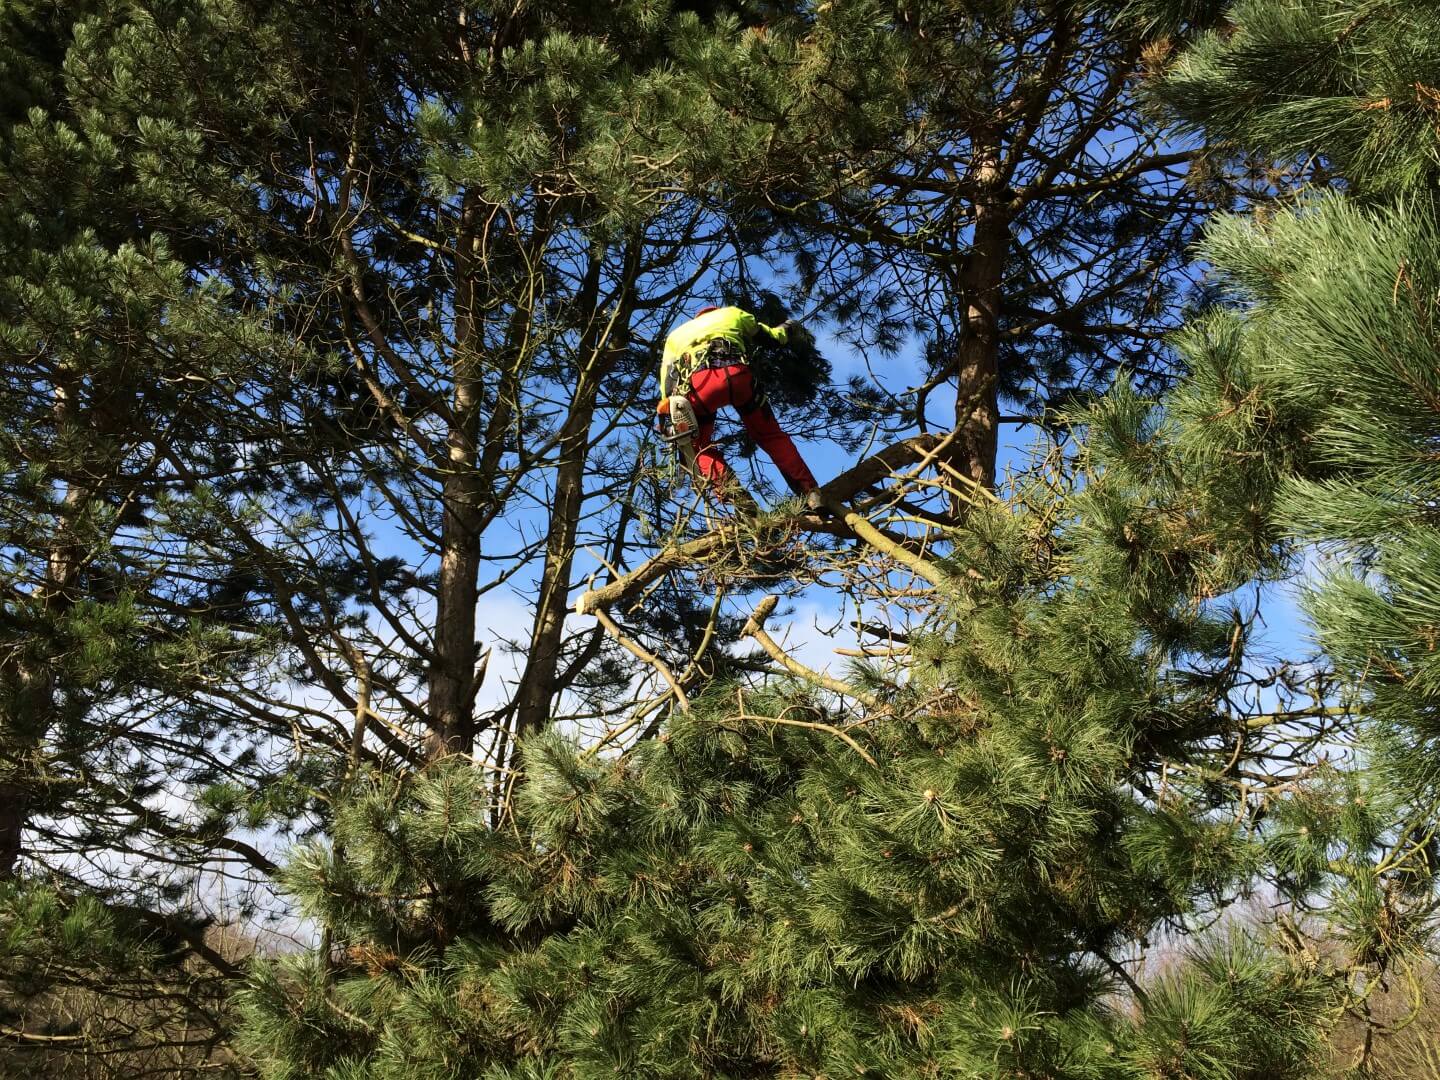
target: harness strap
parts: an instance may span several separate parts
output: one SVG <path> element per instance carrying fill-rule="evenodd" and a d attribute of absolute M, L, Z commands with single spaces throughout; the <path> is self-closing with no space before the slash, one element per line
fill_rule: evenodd
<path fill-rule="evenodd" d="M 744 406 L 736 405 L 734 406 L 738 415 L 745 417 L 768 406 L 768 396 L 762 392 L 755 392 Z"/>
<path fill-rule="evenodd" d="M 747 363 L 748 358 L 744 350 L 734 342 L 727 338 L 716 338 L 702 344 L 699 348 L 702 367 L 717 368 Z"/>
<path fill-rule="evenodd" d="M 681 386 L 688 394 L 691 379 L 696 372 L 703 369 L 718 369 L 748 363 L 748 358 L 742 348 L 732 341 L 723 337 L 704 342 L 682 354 L 684 376 Z"/>

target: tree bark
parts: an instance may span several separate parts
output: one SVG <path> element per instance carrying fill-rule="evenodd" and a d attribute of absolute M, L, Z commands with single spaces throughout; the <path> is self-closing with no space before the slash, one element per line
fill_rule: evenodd
<path fill-rule="evenodd" d="M 13 878 L 22 853 L 24 833 L 34 802 L 38 779 L 35 757 L 46 734 L 53 727 L 58 706 L 55 666 L 51 658 L 27 655 L 26 643 L 22 643 L 0 671 L 10 708 L 9 714 L 0 718 L 0 820 L 0 880 Z M 73 522 L 91 496 L 90 488 L 71 482 L 66 490 L 58 517 L 55 541 L 48 553 L 44 580 L 29 598 L 51 627 L 73 603 L 73 591 L 83 553 L 73 534 Z M 62 431 L 75 423 L 76 403 L 72 389 L 62 385 L 56 387 L 54 411 L 57 427 Z"/>
<path fill-rule="evenodd" d="M 455 266 L 457 275 L 455 333 L 452 360 L 453 388 L 447 438 L 447 473 L 442 484 L 442 515 L 434 642 L 428 680 L 429 756 L 471 753 L 474 744 L 473 681 L 477 655 L 475 634 L 481 549 L 481 518 L 485 496 L 477 466 L 483 390 L 476 320 L 476 268 L 474 254 L 478 221 L 478 200 L 467 193 L 461 215 Z"/>
<path fill-rule="evenodd" d="M 579 370 L 575 391 L 561 435 L 554 496 L 529 655 L 517 692 L 514 730 L 518 737 L 543 727 L 548 720 L 554 695 L 562 688 L 556 685 L 578 525 L 584 500 L 584 482 L 590 447 L 590 433 L 599 387 L 622 353 L 611 345 L 605 323 L 621 326 L 628 317 L 628 302 L 612 322 L 599 310 L 598 301 L 603 254 L 594 254 L 582 288 L 579 309 L 590 313 L 590 327 L 581 338 L 580 355 L 588 360 Z M 629 295 L 629 280 L 620 287 Z"/>
<path fill-rule="evenodd" d="M 0 750 L 0 769 L 4 770 L 0 785 L 0 880 L 12 879 L 23 850 L 23 837 L 34 796 L 35 772 L 33 757 L 48 726 L 54 703 L 54 684 L 45 669 L 23 661 L 16 661 L 5 674 L 12 713 L 4 718 L 3 746 Z"/>
<path fill-rule="evenodd" d="M 998 394 L 998 362 L 999 326 L 1003 308 L 1002 284 L 1011 235 L 1010 208 L 1003 189 L 1000 131 L 996 127 L 975 132 L 970 177 L 975 189 L 973 236 L 971 250 L 960 273 L 960 302 L 964 308 L 956 359 L 957 391 L 955 424 L 959 431 L 955 464 L 978 485 L 991 490 L 995 483 L 999 415 Z M 963 504 L 954 507 L 957 516 L 963 514 Z"/>

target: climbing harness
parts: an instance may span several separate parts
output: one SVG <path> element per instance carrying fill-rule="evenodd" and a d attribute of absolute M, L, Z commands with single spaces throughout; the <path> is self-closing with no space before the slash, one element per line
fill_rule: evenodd
<path fill-rule="evenodd" d="M 734 366 L 749 364 L 749 357 L 741 346 L 726 338 L 716 338 L 704 342 L 682 354 L 679 368 L 680 380 L 677 389 L 682 393 L 688 393 L 691 388 L 691 381 L 697 372 L 708 369 L 722 369 Z"/>
<path fill-rule="evenodd" d="M 751 343 L 786 345 L 788 333 L 799 328 L 788 322 L 783 328 L 765 326 L 741 308 L 708 306 L 667 336 L 660 366 L 661 400 L 656 410 L 663 416 L 660 426 L 664 442 L 676 452 L 669 459 L 689 473 L 693 482 L 706 485 L 723 502 L 758 513 L 758 506 L 720 456 L 711 437 L 716 414 L 722 406 L 733 408 L 753 440 L 775 461 L 793 490 L 805 491 L 815 482 L 791 441 L 777 423 L 752 365 Z M 702 431 L 705 444 L 695 445 Z"/>

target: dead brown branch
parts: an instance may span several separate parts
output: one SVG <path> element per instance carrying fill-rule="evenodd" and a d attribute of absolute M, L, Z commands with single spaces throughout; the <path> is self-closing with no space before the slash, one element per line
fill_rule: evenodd
<path fill-rule="evenodd" d="M 870 765 L 878 768 L 878 762 L 857 741 L 843 730 L 822 722 L 793 720 L 783 716 L 777 717 L 751 713 L 745 711 L 742 698 L 737 690 L 738 709 L 736 719 L 747 721 L 794 727 L 824 732 L 835 736 L 847 744 Z"/>
<path fill-rule="evenodd" d="M 735 529 L 721 528 L 686 542 L 668 546 L 627 575 L 583 593 L 574 606 L 578 614 L 591 614 L 634 599 L 666 574 L 689 565 L 706 562 L 735 541 Z M 821 498 L 828 506 L 838 506 L 904 468 L 925 460 L 948 442 L 944 437 L 932 434 L 916 436 L 894 444 L 869 457 L 821 487 Z M 866 521 L 867 533 L 861 533 L 847 517 L 836 523 L 813 513 L 798 513 L 765 522 L 761 527 L 762 538 L 796 530 L 859 537 L 890 556 L 900 550 L 906 558 L 895 557 L 908 567 L 916 569 L 907 559 L 921 561 L 938 579 L 920 573 L 934 584 L 945 579 L 939 570 L 904 548 L 897 538 L 891 538 Z"/>
<path fill-rule="evenodd" d="M 764 598 L 747 621 L 741 632 L 741 637 L 753 638 L 773 660 L 793 675 L 805 681 L 858 701 L 872 709 L 880 709 L 881 702 L 870 693 L 805 666 L 792 658 L 781 647 L 764 629 L 764 622 L 774 610 L 778 603 L 778 597 L 772 593 Z"/>

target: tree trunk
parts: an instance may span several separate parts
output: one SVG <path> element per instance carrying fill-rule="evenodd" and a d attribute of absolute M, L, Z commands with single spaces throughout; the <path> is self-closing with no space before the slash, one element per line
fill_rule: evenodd
<path fill-rule="evenodd" d="M 457 276 L 455 332 L 452 366 L 453 388 L 447 446 L 448 472 L 442 485 L 442 515 L 433 654 L 430 663 L 428 708 L 431 758 L 472 751 L 474 742 L 473 683 L 476 658 L 476 612 L 481 550 L 481 516 L 485 497 L 477 464 L 483 390 L 476 327 L 476 269 L 473 256 L 478 214 L 476 200 L 468 194 L 462 211 L 455 263 Z"/>
<path fill-rule="evenodd" d="M 548 721 L 560 656 L 576 536 L 583 499 L 583 488 L 589 448 L 589 437 L 598 380 L 586 380 L 577 388 L 560 442 L 561 455 L 556 477 L 554 500 L 528 661 L 517 690 L 515 731 L 518 735 L 540 729 Z"/>
<path fill-rule="evenodd" d="M 960 430 L 956 447 L 958 468 L 976 484 L 988 488 L 994 487 L 998 444 L 998 358 L 999 324 L 1003 308 L 1002 283 L 1010 240 L 1010 208 L 1001 185 L 1001 140 L 997 129 L 975 132 L 970 177 L 975 185 L 975 219 L 971 250 L 960 275 L 960 302 L 965 306 L 956 363 L 957 379 L 956 425 Z M 963 514 L 963 505 L 955 508 Z"/>
<path fill-rule="evenodd" d="M 16 660 L 7 664 L 3 675 L 5 695 L 8 700 L 9 714 L 3 717 L 3 741 L 0 745 L 0 818 L 0 881 L 13 877 L 23 849 L 23 836 L 34 794 L 35 764 L 33 757 L 48 725 L 49 704 L 53 702 L 53 689 L 44 678 L 44 672 L 25 660 Z"/>
<path fill-rule="evenodd" d="M 55 664 L 51 658 L 27 655 L 27 643 L 22 642 L 0 670 L 0 685 L 9 704 L 9 714 L 0 718 L 0 881 L 12 878 L 23 850 L 23 836 L 34 801 L 38 779 L 36 756 L 47 732 L 53 727 L 58 706 Z M 47 624 L 53 625 L 75 601 L 72 594 L 83 553 L 73 534 L 73 522 L 91 495 L 90 489 L 72 483 L 66 491 L 58 519 L 55 541 L 48 554 L 44 581 L 29 598 Z M 56 387 L 54 413 L 59 431 L 74 425 L 76 405 L 72 391 L 62 385 Z"/>
<path fill-rule="evenodd" d="M 518 736 L 542 728 L 548 720 L 554 695 L 562 688 L 556 685 L 568 599 L 576 536 L 584 497 L 584 487 L 594 409 L 600 385 L 622 354 L 609 344 L 608 334 L 600 328 L 608 321 L 597 305 L 603 255 L 597 253 L 592 258 L 583 290 L 586 299 L 579 308 L 591 312 L 591 328 L 582 337 L 580 355 L 589 361 L 580 371 L 571 406 L 562 432 L 553 506 L 528 661 L 517 689 L 515 731 Z M 628 289 L 635 270 L 630 266 L 624 286 L 627 298 L 622 304 L 622 315 L 615 317 L 611 325 L 622 325 L 628 317 Z"/>

